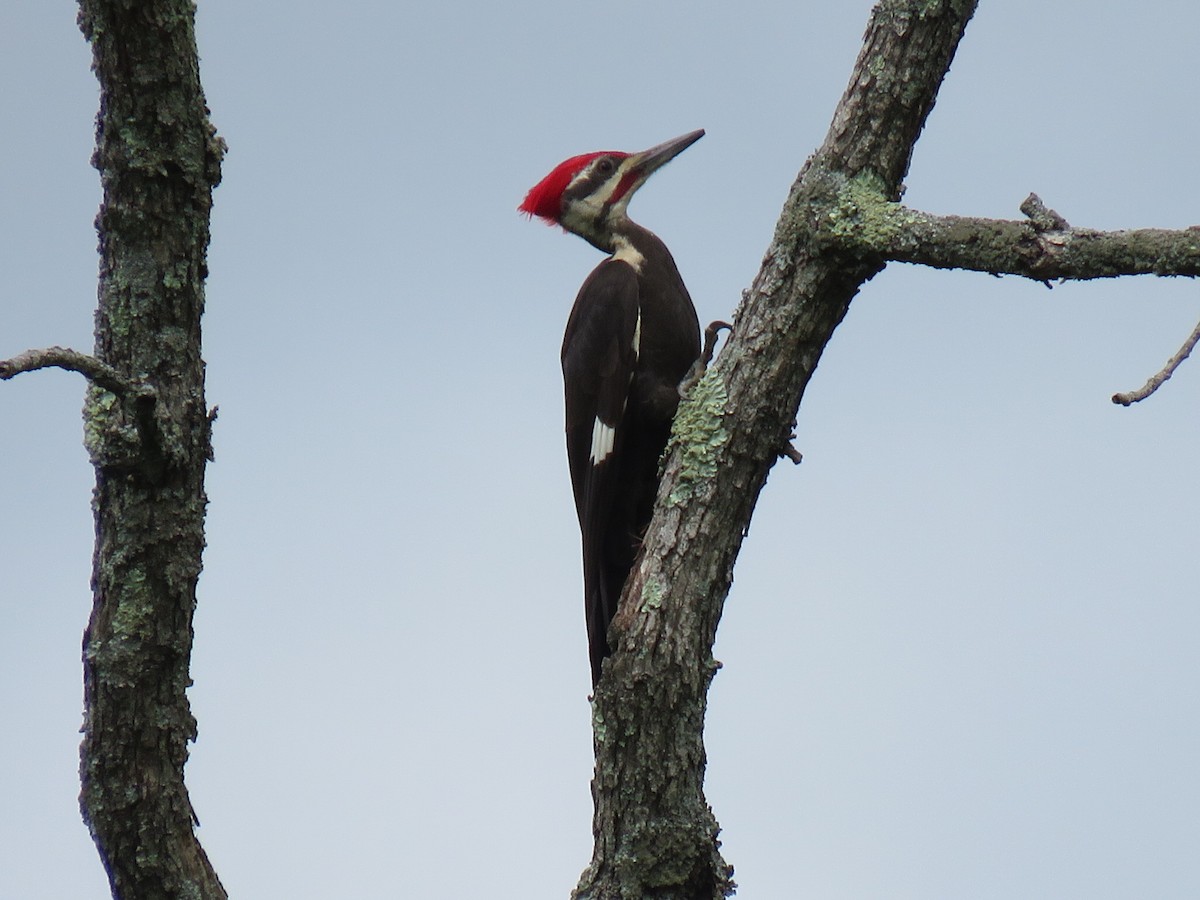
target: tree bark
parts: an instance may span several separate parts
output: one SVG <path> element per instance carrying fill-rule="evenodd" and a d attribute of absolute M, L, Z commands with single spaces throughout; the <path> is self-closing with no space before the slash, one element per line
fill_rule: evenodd
<path fill-rule="evenodd" d="M 861 284 L 882 269 L 883 260 L 846 252 L 839 245 L 819 239 L 825 211 L 837 204 L 830 183 L 864 178 L 883 196 L 898 201 L 912 150 L 976 3 L 884 0 L 873 10 L 860 55 L 825 142 L 803 168 L 790 193 L 762 268 L 739 308 L 727 347 L 694 387 L 677 415 L 654 517 L 611 630 L 616 649 L 598 683 L 593 709 L 596 768 L 593 782 L 595 851 L 575 893 L 575 898 L 670 898 L 712 900 L 733 893 L 732 870 L 719 854 L 718 825 L 703 795 L 703 726 L 708 686 L 717 667 L 711 652 L 717 624 L 731 581 L 733 564 L 767 473 L 788 442 L 800 399 L 825 346 Z"/>
<path fill-rule="evenodd" d="M 192 3 L 186 0 L 81 0 L 79 23 L 92 48 L 101 93 L 94 164 L 102 175 L 103 201 L 97 220 L 101 261 L 94 358 L 118 379 L 94 379 L 85 404 L 85 440 L 96 472 L 93 610 L 84 638 L 85 734 L 81 749 L 82 810 L 117 898 L 226 898 L 226 894 L 193 832 L 195 820 L 182 772 L 197 727 L 187 700 L 195 593 L 204 542 L 204 469 L 210 454 L 211 417 L 206 408 L 200 332 L 212 188 L 218 183 L 223 146 L 210 124 L 199 78 Z"/>

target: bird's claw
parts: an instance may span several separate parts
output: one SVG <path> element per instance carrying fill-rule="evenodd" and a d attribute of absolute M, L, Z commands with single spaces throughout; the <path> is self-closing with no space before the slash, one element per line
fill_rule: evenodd
<path fill-rule="evenodd" d="M 712 360 L 720 331 L 725 330 L 731 331 L 733 326 L 723 320 L 717 320 L 710 323 L 705 330 L 703 348 L 700 356 L 693 365 L 679 387 L 680 400 L 687 400 L 691 390 L 703 375 L 708 365 Z"/>

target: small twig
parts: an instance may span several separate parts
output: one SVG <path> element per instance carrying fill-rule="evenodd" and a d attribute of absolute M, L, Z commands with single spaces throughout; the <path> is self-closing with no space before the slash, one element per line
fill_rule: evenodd
<path fill-rule="evenodd" d="M 780 456 L 791 460 L 794 464 L 799 465 L 803 459 L 802 453 L 791 443 L 797 436 L 793 431 L 789 436 L 779 452 Z"/>
<path fill-rule="evenodd" d="M 1130 392 L 1114 394 L 1111 399 L 1113 403 L 1128 407 L 1133 403 L 1145 399 L 1155 392 L 1160 386 L 1170 379 L 1180 364 L 1186 359 L 1200 340 L 1200 322 L 1196 327 L 1177 353 L 1169 359 L 1165 366 L 1156 374 L 1150 378 L 1142 388 Z"/>
<path fill-rule="evenodd" d="M 1034 229 L 1040 233 L 1047 232 L 1060 232 L 1069 230 L 1070 226 L 1066 220 L 1054 210 L 1048 208 L 1036 193 L 1031 193 L 1019 207 L 1020 211 L 1030 219 Z"/>
<path fill-rule="evenodd" d="M 218 406 L 214 405 L 210 409 L 206 417 L 206 426 L 204 439 L 205 447 L 205 457 L 210 462 L 215 460 L 214 450 L 212 442 L 212 437 L 213 425 L 218 417 Z"/>
<path fill-rule="evenodd" d="M 10 359 L 0 361 L 0 380 L 8 380 L 21 373 L 54 367 L 81 373 L 96 386 L 122 396 L 153 397 L 153 388 L 139 381 L 129 378 L 96 357 L 66 348 L 55 346 L 43 349 L 26 351 Z"/>

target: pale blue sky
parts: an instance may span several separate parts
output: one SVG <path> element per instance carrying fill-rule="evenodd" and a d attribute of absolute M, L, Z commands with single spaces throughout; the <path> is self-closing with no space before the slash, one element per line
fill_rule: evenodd
<path fill-rule="evenodd" d="M 671 246 L 704 320 L 728 316 L 756 270 L 789 184 L 824 132 L 855 57 L 871 2 L 411 4 L 199 0 L 202 71 L 215 124 L 231 146 L 215 209 L 206 330 L 209 403 L 220 405 L 191 694 L 201 733 L 187 773 L 203 842 L 232 896 L 248 898 L 565 898 L 591 855 L 591 734 L 577 539 L 562 446 L 558 346 L 573 294 L 599 256 L 589 245 L 516 215 L 522 194 L 563 157 L 594 149 L 640 149 L 698 127 L 709 133 L 640 192 L 630 212 Z M 1193 898 L 1200 895 L 1200 697 L 1196 448 L 1200 441 L 1200 362 L 1192 362 L 1151 402 L 1120 410 L 1108 396 L 1138 386 L 1174 351 L 1200 316 L 1200 285 L 1143 279 L 1058 287 L 893 266 L 864 287 L 811 382 L 798 427 L 803 466 L 779 465 L 764 491 L 721 626 L 708 724 L 709 794 L 743 898 Z M 1183 0 L 1099 6 L 1085 0 L 983 0 L 915 155 L 907 202 L 937 212 L 1011 217 L 1031 190 L 1075 224 L 1106 228 L 1200 224 L 1195 168 L 1198 6 Z M 90 606 L 91 471 L 80 442 L 81 379 L 43 372 L 0 386 L 0 900 L 101 900 L 108 887 L 76 808 L 81 636 Z M 0 198 L 0 356 L 51 344 L 91 347 L 98 182 L 89 165 L 96 89 L 72 4 L 9 0 L 0 16 Z"/>

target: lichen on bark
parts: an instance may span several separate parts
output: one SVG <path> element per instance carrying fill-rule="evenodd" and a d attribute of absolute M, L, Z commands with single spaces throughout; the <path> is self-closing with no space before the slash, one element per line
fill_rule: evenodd
<path fill-rule="evenodd" d="M 688 396 L 680 405 L 672 426 L 671 446 L 679 448 L 679 469 L 666 502 L 671 506 L 681 505 L 717 473 L 719 455 L 730 439 L 730 433 L 724 422 L 728 395 L 722 376 L 717 370 L 710 367 L 689 391 Z"/>
<path fill-rule="evenodd" d="M 201 331 L 212 190 L 219 180 L 223 145 L 210 124 L 199 79 L 192 4 L 189 0 L 80 0 L 80 26 L 91 43 L 101 94 L 94 162 L 102 177 L 103 201 L 97 220 L 101 264 L 94 358 L 117 374 L 111 391 L 92 385 L 85 400 L 85 443 L 96 471 L 93 606 L 83 646 L 85 721 L 81 758 L 81 808 L 109 877 L 114 897 L 223 899 L 227 896 L 194 833 L 195 816 L 182 773 L 197 726 L 187 699 L 193 620 L 204 539 L 204 470 L 210 454 L 210 416 L 205 405 Z"/>

